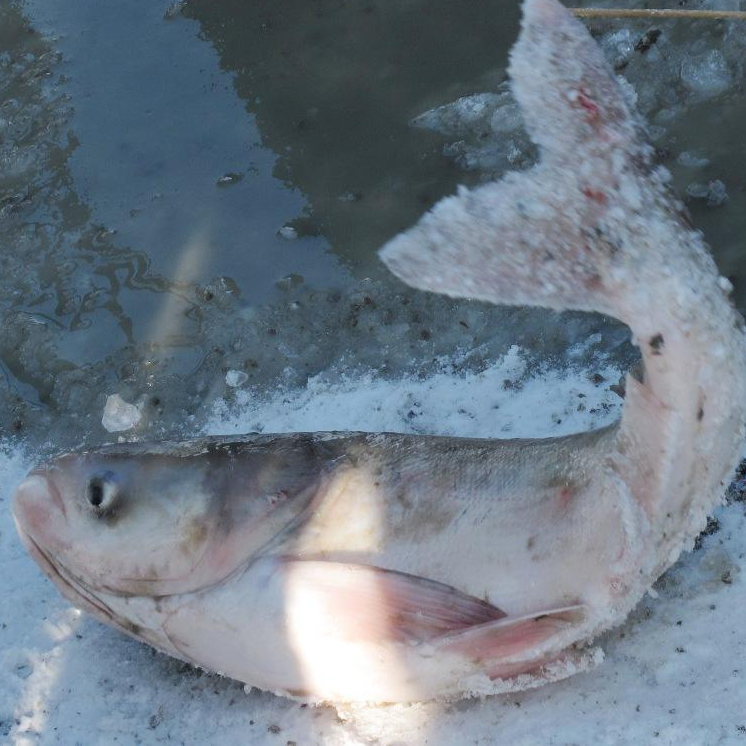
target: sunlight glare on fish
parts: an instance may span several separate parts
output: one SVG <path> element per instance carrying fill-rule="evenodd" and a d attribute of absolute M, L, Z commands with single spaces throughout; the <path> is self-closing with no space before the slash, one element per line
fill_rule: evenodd
<path fill-rule="evenodd" d="M 359 683 L 361 697 L 368 690 L 370 680 L 404 681 L 410 677 L 402 662 L 392 658 L 390 646 L 382 647 L 379 655 L 360 655 L 361 649 L 368 650 L 367 646 L 340 644 L 340 639 L 365 634 L 365 629 L 391 625 L 385 613 L 388 605 L 384 586 L 374 576 L 360 577 L 354 598 L 339 593 L 339 608 L 330 612 L 325 595 L 317 593 L 307 577 L 307 571 L 301 568 L 290 568 L 284 585 L 287 632 L 300 672 L 300 678 L 309 691 L 325 691 L 340 681 Z M 377 485 L 374 475 L 362 469 L 343 470 L 329 486 L 329 495 L 334 495 L 303 528 L 299 545 L 301 554 L 324 556 L 328 552 L 341 551 L 369 556 L 380 550 L 385 529 L 380 500 L 376 499 Z M 356 603 L 363 598 L 369 599 L 366 606 Z M 357 697 L 356 692 L 350 692 L 351 697 Z M 326 578 L 318 578 L 322 585 Z M 371 640 L 370 647 L 377 644 Z"/>

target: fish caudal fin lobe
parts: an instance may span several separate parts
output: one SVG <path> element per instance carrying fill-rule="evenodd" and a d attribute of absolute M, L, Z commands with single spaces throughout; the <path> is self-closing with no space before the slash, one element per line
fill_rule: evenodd
<path fill-rule="evenodd" d="M 471 190 L 461 188 L 457 196 L 442 200 L 418 225 L 391 240 L 381 251 L 381 258 L 399 278 L 412 286 L 457 297 L 470 297 L 497 303 L 593 310 L 619 316 L 619 267 L 630 260 L 616 256 L 621 249 L 603 223 L 609 211 L 621 195 L 643 208 L 636 177 L 638 165 L 648 170 L 651 151 L 638 134 L 639 128 L 615 77 L 584 27 L 554 0 L 528 0 L 524 4 L 523 31 L 511 55 L 512 86 L 530 134 L 541 149 L 541 164 L 526 172 L 508 174 L 502 181 Z"/>
<path fill-rule="evenodd" d="M 381 251 L 381 259 L 402 281 L 421 289 L 496 303 L 598 311 L 626 322 L 643 357 L 644 378 L 641 384 L 629 377 L 621 424 L 608 464 L 623 500 L 632 499 L 629 550 L 615 584 L 628 590 L 615 613 L 629 607 L 705 525 L 706 513 L 719 501 L 740 457 L 746 418 L 746 340 L 741 319 L 728 300 L 729 282 L 721 278 L 700 233 L 691 228 L 684 207 L 671 192 L 669 172 L 655 164 L 624 89 L 583 25 L 556 0 L 525 0 L 521 37 L 513 50 L 510 69 L 514 94 L 522 110 L 527 129 L 540 148 L 540 163 L 528 171 L 508 174 L 502 180 L 443 200 L 414 227 L 391 240 Z M 645 514 L 635 516 L 637 505 Z"/>

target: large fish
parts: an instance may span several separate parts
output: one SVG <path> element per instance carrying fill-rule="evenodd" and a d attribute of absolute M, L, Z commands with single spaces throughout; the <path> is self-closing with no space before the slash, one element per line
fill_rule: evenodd
<path fill-rule="evenodd" d="M 597 634 L 620 622 L 656 579 L 691 543 L 720 498 L 741 454 L 746 416 L 746 341 L 741 321 L 727 298 L 728 287 L 669 187 L 669 174 L 656 165 L 622 89 L 586 30 L 556 0 L 525 0 L 522 33 L 511 55 L 512 87 L 542 158 L 537 167 L 443 201 L 415 227 L 391 241 L 382 251 L 382 259 L 402 280 L 422 289 L 504 303 L 603 311 L 628 323 L 643 356 L 644 376 L 628 378 L 621 422 L 612 427 L 569 437 L 532 440 L 484 440 L 381 433 L 285 434 L 109 446 L 63 456 L 32 472 L 17 490 L 14 507 L 19 533 L 35 559 L 71 601 L 105 622 L 172 655 L 268 690 L 313 700 L 391 702 L 489 693 L 532 686 L 579 671 L 601 657 L 589 644 Z"/>

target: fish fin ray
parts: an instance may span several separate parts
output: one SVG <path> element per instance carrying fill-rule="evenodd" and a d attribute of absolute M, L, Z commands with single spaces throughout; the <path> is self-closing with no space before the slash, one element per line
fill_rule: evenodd
<path fill-rule="evenodd" d="M 609 252 L 594 232 L 594 217 L 599 206 L 580 194 L 582 186 L 560 177 L 551 170 L 538 166 L 527 172 L 509 175 L 501 181 L 471 190 L 462 188 L 457 195 L 441 201 L 413 227 L 390 240 L 380 251 L 380 258 L 399 279 L 413 287 L 455 297 L 468 297 L 499 304 L 541 306 L 556 309 L 597 310 L 614 315 L 613 295 L 603 280 L 608 276 Z"/>
<path fill-rule="evenodd" d="M 508 617 L 444 636 L 434 644 L 440 652 L 460 654 L 480 662 L 491 678 L 510 678 L 520 674 L 532 672 L 560 659 L 568 645 L 578 638 L 578 629 L 587 619 L 587 606 L 579 605 L 551 609 L 516 617 Z"/>
<path fill-rule="evenodd" d="M 327 617 L 338 635 L 349 638 L 386 639 L 414 642 L 430 640 L 448 633 L 505 618 L 505 613 L 494 605 L 441 583 L 418 576 L 367 565 L 326 561 L 285 559 L 283 571 L 288 596 L 296 603 L 300 600 L 321 617 Z"/>

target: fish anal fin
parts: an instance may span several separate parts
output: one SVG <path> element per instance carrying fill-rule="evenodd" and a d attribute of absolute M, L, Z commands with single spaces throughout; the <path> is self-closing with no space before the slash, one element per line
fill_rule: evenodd
<path fill-rule="evenodd" d="M 418 576 L 367 565 L 326 561 L 286 559 L 282 564 L 286 597 L 291 604 L 304 607 L 304 615 L 309 621 L 341 638 L 349 640 L 392 640 L 410 643 L 426 642 L 454 632 L 502 619 L 507 615 L 499 608 L 447 585 Z"/>
<path fill-rule="evenodd" d="M 587 608 L 583 605 L 574 605 L 517 617 L 508 617 L 453 634 L 446 635 L 436 644 L 439 651 L 460 654 L 481 665 L 491 678 L 508 678 L 524 673 L 533 672 L 562 657 L 563 650 L 578 637 L 578 628 L 583 625 L 587 617 Z"/>

